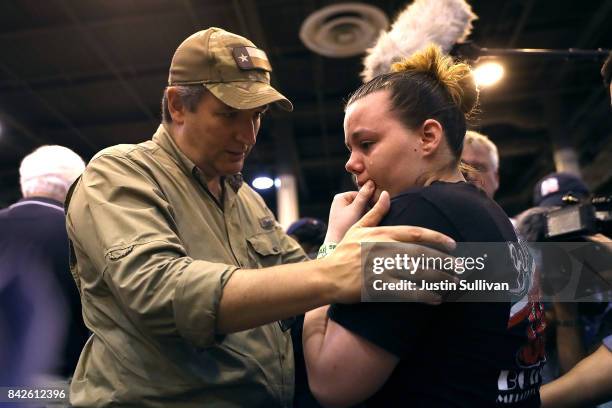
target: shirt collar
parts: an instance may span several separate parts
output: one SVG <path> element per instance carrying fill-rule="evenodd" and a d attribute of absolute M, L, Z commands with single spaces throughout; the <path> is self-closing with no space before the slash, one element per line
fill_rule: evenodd
<path fill-rule="evenodd" d="M 186 174 L 201 180 L 205 186 L 205 177 L 203 173 L 178 147 L 164 124 L 160 124 L 152 139 L 157 144 L 172 157 L 176 160 L 182 171 Z M 240 173 L 224 177 L 223 178 L 236 194 L 243 183 L 243 177 L 241 173 Z"/>
<path fill-rule="evenodd" d="M 19 203 L 24 202 L 32 202 L 32 201 L 55 205 L 63 208 L 64 207 L 64 203 L 54 199 L 46 197 L 36 196 L 31 197 L 23 198 L 18 201 Z"/>

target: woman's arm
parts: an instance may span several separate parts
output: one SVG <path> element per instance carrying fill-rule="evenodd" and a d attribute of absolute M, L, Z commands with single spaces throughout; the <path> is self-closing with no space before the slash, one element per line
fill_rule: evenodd
<path fill-rule="evenodd" d="M 612 352 L 602 345 L 592 354 L 580 362 L 566 374 L 552 382 L 541 387 L 540 394 L 543 408 L 570 408 L 591 406 L 608 401 L 612 398 Z"/>
<path fill-rule="evenodd" d="M 327 313 L 329 306 L 324 306 L 306 313 L 303 332 L 303 344 L 309 384 L 313 394 L 322 405 L 330 407 L 343 407 L 353 405 L 365 400 L 376 392 L 386 381 L 398 363 L 399 358 L 365 339 L 351 332 L 328 318 Z"/>

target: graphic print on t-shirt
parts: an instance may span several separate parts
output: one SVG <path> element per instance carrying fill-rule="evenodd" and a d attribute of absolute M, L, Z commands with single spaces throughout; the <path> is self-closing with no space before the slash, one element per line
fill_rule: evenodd
<path fill-rule="evenodd" d="M 535 263 L 525 242 L 520 237 L 517 243 L 509 243 L 510 256 L 517 273 L 517 288 L 513 291 L 516 295 L 520 291 L 523 296 L 511 306 L 507 330 L 526 335 L 526 343 L 518 349 L 515 358 L 518 369 L 511 369 L 501 370 L 498 379 L 498 396 L 496 402 L 501 405 L 520 402 L 537 394 L 542 381 L 541 372 L 545 362 L 545 345 L 544 332 L 546 327 L 543 306 L 539 300 L 539 281 Z"/>

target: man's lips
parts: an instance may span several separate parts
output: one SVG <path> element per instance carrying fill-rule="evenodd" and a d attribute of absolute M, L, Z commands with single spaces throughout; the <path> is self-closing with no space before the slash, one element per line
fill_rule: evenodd
<path fill-rule="evenodd" d="M 246 151 L 228 151 L 230 150 L 226 151 L 229 155 L 235 158 L 238 158 L 246 156 Z"/>

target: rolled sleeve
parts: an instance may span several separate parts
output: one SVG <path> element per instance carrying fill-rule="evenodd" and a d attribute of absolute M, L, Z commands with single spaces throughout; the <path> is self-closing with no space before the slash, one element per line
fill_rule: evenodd
<path fill-rule="evenodd" d="M 217 311 L 224 286 L 237 266 L 194 259 L 188 256 L 177 232 L 172 208 L 159 187 L 138 165 L 123 157 L 108 155 L 99 157 L 92 161 L 83 175 L 81 184 L 69 209 L 69 218 L 81 250 L 89 257 L 111 292 L 122 314 L 141 330 L 152 336 L 180 336 L 198 347 L 204 347 L 214 343 Z"/>
<path fill-rule="evenodd" d="M 198 347 L 206 347 L 214 344 L 217 313 L 223 288 L 233 273 L 239 268 L 235 266 L 218 264 L 196 260 L 186 267 L 178 281 L 175 293 L 175 305 L 174 310 L 177 327 L 182 336 Z"/>

